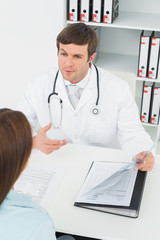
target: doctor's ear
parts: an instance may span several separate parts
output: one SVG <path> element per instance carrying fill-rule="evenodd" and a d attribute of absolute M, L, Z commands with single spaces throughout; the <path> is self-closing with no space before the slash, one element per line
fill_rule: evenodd
<path fill-rule="evenodd" d="M 96 53 L 93 53 L 89 59 L 88 63 L 89 61 L 89 63 L 93 61 L 93 60 L 96 56 Z"/>

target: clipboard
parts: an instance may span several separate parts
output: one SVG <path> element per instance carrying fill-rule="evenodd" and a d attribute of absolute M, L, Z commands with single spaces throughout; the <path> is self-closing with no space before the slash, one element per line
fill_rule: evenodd
<path fill-rule="evenodd" d="M 79 194 L 74 204 L 74 206 L 80 207 L 92 210 L 100 211 L 102 212 L 114 214 L 133 218 L 137 218 L 139 214 L 141 202 L 143 194 L 147 172 L 141 171 L 137 171 L 137 172 L 131 196 L 130 204 L 127 206 L 122 205 L 102 204 L 97 204 L 99 203 L 94 204 L 90 202 L 86 201 L 88 202 L 79 201 L 80 198 Z M 83 189 L 83 186 L 89 178 L 91 173 L 94 162 L 93 162 L 89 170 L 83 185 L 82 186 Z M 109 162 L 102 162 L 107 164 Z M 80 193 L 81 195 L 81 190 Z"/>

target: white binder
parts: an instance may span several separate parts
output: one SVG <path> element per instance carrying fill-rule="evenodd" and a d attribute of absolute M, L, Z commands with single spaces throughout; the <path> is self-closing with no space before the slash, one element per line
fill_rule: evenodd
<path fill-rule="evenodd" d="M 78 0 L 69 0 L 69 21 L 78 21 Z"/>
<path fill-rule="evenodd" d="M 101 15 L 102 7 L 101 0 L 93 0 L 93 4 L 92 17 L 92 21 L 95 22 L 101 22 Z"/>
<path fill-rule="evenodd" d="M 151 110 L 151 114 L 150 123 L 156 125 L 158 124 L 159 120 L 160 104 L 160 88 L 158 87 L 154 87 L 153 92 L 153 96 Z"/>
<path fill-rule="evenodd" d="M 90 0 L 81 0 L 80 9 L 80 21 L 83 22 L 88 22 L 89 21 L 90 11 Z"/>
<path fill-rule="evenodd" d="M 106 23 L 112 23 L 114 21 L 117 16 L 118 18 L 119 8 L 119 0 L 104 0 L 103 18 L 103 22 Z"/>
<path fill-rule="evenodd" d="M 155 79 L 157 78 L 158 60 L 159 54 L 160 38 L 155 36 L 151 38 L 151 47 L 150 54 L 149 65 L 148 74 L 148 78 Z"/>
<path fill-rule="evenodd" d="M 141 122 L 148 123 L 149 121 L 149 116 L 150 106 L 151 94 L 152 90 L 152 86 L 144 85 L 142 100 L 141 113 Z"/>
<path fill-rule="evenodd" d="M 147 73 L 149 53 L 150 41 L 152 32 L 146 31 L 142 31 L 140 39 L 140 46 L 139 57 L 138 72 L 138 76 L 141 77 L 147 77 Z"/>

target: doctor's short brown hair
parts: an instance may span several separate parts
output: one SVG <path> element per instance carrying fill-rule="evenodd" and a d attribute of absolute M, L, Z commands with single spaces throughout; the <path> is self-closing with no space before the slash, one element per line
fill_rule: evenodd
<path fill-rule="evenodd" d="M 30 125 L 28 121 L 23 113 L 18 111 L 15 111 L 5 108 L 0 109 L 0 204 L 1 204 L 16 181 L 25 167 L 28 161 L 31 152 L 32 146 L 32 133 Z"/>
<path fill-rule="evenodd" d="M 59 52 L 59 44 L 71 44 L 80 45 L 84 45 L 88 44 L 88 61 L 94 52 L 95 54 L 97 47 L 98 43 L 98 39 L 95 31 L 90 27 L 83 23 L 75 23 L 69 25 L 62 30 L 57 37 L 57 48 Z"/>

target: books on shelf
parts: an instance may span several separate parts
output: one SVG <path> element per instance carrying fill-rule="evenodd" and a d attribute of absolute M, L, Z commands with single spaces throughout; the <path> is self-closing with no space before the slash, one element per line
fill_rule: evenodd
<path fill-rule="evenodd" d="M 140 116 L 141 122 L 145 123 L 149 123 L 153 125 L 158 125 L 159 121 L 160 111 L 160 86 L 157 85 L 159 84 L 154 83 L 144 82 L 143 87 L 142 99 L 141 104 L 141 112 Z"/>
<path fill-rule="evenodd" d="M 108 24 L 109 23 L 113 23 L 118 16 L 119 14 L 119 0 L 67 0 L 67 20 L 75 22 L 79 21 L 82 22 L 94 22 L 98 23 L 100 22 Z"/>
<path fill-rule="evenodd" d="M 160 49 L 160 34 L 159 32 L 149 31 L 145 31 L 143 30 L 140 37 L 139 55 L 138 62 L 138 77 L 140 77 L 152 79 L 156 79 L 160 77 L 159 71 L 160 71 L 159 67 Z"/>

